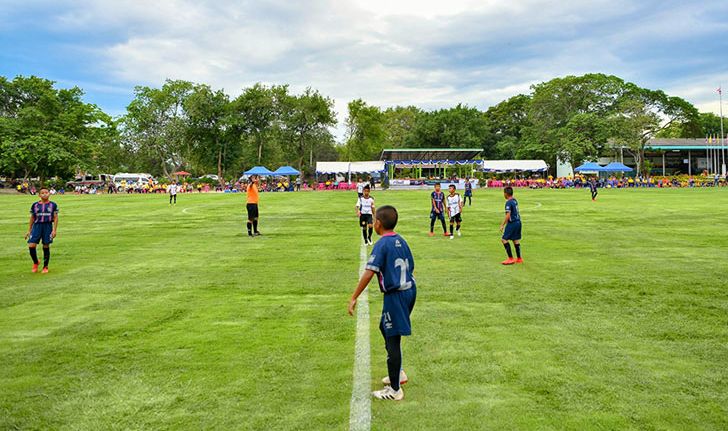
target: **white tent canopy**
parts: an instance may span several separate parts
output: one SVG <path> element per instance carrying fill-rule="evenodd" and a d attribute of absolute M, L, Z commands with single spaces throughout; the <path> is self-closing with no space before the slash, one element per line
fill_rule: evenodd
<path fill-rule="evenodd" d="M 316 173 L 321 174 L 339 174 L 362 173 L 368 173 L 384 171 L 385 169 L 385 161 L 360 161 L 356 162 L 316 162 Z"/>
<path fill-rule="evenodd" d="M 481 170 L 487 172 L 501 172 L 524 171 L 530 171 L 543 172 L 547 170 L 548 166 L 545 161 L 541 160 L 484 160 L 481 166 Z"/>

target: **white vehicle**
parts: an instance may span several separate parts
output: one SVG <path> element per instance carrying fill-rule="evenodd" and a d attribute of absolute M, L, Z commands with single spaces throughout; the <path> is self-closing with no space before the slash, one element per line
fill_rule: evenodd
<path fill-rule="evenodd" d="M 127 187 L 135 185 L 139 185 L 148 184 L 150 180 L 153 182 L 155 181 L 151 174 L 141 173 L 118 173 L 114 175 L 114 182 L 118 188 L 122 186 L 122 180 L 126 185 Z"/>

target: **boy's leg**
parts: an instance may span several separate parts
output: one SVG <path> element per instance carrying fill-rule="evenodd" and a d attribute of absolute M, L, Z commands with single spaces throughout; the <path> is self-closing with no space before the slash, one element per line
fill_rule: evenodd
<path fill-rule="evenodd" d="M 169 204 L 172 204 L 172 196 L 170 193 L 169 198 Z"/>
<path fill-rule="evenodd" d="M 509 242 L 507 241 L 509 240 L 502 240 L 502 242 L 506 251 L 508 258 L 511 259 L 513 258 L 512 250 Z"/>
<path fill-rule="evenodd" d="M 444 217 L 443 215 L 440 219 L 444 234 L 447 234 L 447 229 Z"/>
<path fill-rule="evenodd" d="M 253 230 L 255 234 L 258 234 L 258 219 L 259 218 L 255 217 L 252 222 L 253 226 Z"/>
<path fill-rule="evenodd" d="M 395 336 L 385 337 L 385 345 L 387 352 L 387 365 L 390 384 L 393 390 L 398 391 L 400 388 L 400 372 L 402 364 L 401 343 L 401 336 Z"/>
<path fill-rule="evenodd" d="M 434 226 L 436 217 L 435 216 L 431 216 L 430 228 L 430 232 L 433 233 L 434 233 Z"/>
<path fill-rule="evenodd" d="M 43 255 L 44 261 L 43 266 L 44 268 L 48 268 L 50 257 L 50 249 L 48 244 L 44 244 L 43 247 Z"/>
<path fill-rule="evenodd" d="M 34 265 L 38 265 L 39 263 L 37 255 L 37 244 L 33 243 L 29 243 L 29 252 Z"/>
<path fill-rule="evenodd" d="M 367 228 L 366 224 L 362 223 L 362 237 L 366 244 L 367 241 Z"/>
<path fill-rule="evenodd" d="M 369 224 L 368 227 L 368 241 L 371 242 L 372 235 L 373 231 L 373 225 Z"/>
<path fill-rule="evenodd" d="M 520 259 L 521 257 L 521 252 L 520 241 L 516 240 L 517 241 L 513 241 L 515 248 L 516 253 L 516 257 Z"/>
<path fill-rule="evenodd" d="M 450 223 L 450 234 L 452 237 L 453 233 L 454 225 L 454 221 L 451 220 Z"/>

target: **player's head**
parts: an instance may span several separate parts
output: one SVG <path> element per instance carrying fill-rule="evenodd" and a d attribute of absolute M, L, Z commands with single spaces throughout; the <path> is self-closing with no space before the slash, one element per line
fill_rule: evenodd
<path fill-rule="evenodd" d="M 456 187 L 454 186 L 456 185 L 450 184 L 448 188 L 449 188 L 449 191 L 451 195 L 455 193 Z"/>
<path fill-rule="evenodd" d="M 41 187 L 41 189 L 39 191 L 39 196 L 42 200 L 46 200 L 49 198 L 50 194 L 50 192 L 48 188 L 46 187 Z"/>
<path fill-rule="evenodd" d="M 256 185 L 259 181 L 259 175 L 255 174 L 254 174 L 250 176 L 250 183 L 256 183 Z"/>
<path fill-rule="evenodd" d="M 441 188 L 441 184 L 439 183 L 435 183 L 434 187 L 435 189 L 435 191 L 439 192 Z"/>
<path fill-rule="evenodd" d="M 363 187 L 363 194 L 368 197 L 370 193 L 370 187 L 371 186 L 367 185 Z"/>
<path fill-rule="evenodd" d="M 513 188 L 509 186 L 506 186 L 503 191 L 506 198 L 509 198 L 513 196 Z"/>
<path fill-rule="evenodd" d="M 397 211 L 394 207 L 389 205 L 386 205 L 381 207 L 376 210 L 376 218 L 374 226 L 378 234 L 380 234 L 385 231 L 389 231 L 393 230 L 396 226 L 398 219 L 398 215 Z"/>

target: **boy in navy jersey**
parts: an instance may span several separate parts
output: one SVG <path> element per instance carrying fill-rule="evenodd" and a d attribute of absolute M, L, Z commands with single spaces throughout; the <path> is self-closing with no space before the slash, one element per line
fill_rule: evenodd
<path fill-rule="evenodd" d="M 44 187 L 39 190 L 40 201 L 33 203 L 30 210 L 29 229 L 24 238 L 28 241 L 30 255 L 33 261 L 32 272 L 34 273 L 38 272 L 39 262 L 37 255 L 37 246 L 42 240 L 43 246 L 43 253 L 44 261 L 42 273 L 48 273 L 48 268 L 50 257 L 50 245 L 55 237 L 57 232 L 58 222 L 58 207 L 56 203 L 49 200 L 50 194 L 50 190 Z"/>
<path fill-rule="evenodd" d="M 390 400 L 403 400 L 404 394 L 400 384 L 406 382 L 406 376 L 402 379 L 401 337 L 411 335 L 411 325 L 410 316 L 416 300 L 416 287 L 413 275 L 414 267 L 414 259 L 406 241 L 393 230 L 397 224 L 398 214 L 393 206 L 383 206 L 377 210 L 374 228 L 381 237 L 374 246 L 364 272 L 349 302 L 348 311 L 352 316 L 358 298 L 376 272 L 380 290 L 384 293 L 382 314 L 379 327 L 384 337 L 387 356 L 388 377 L 382 380 L 386 385 L 383 390 L 375 391 L 371 394 L 376 398 Z"/>
<path fill-rule="evenodd" d="M 591 178 L 589 182 L 588 183 L 590 190 L 592 198 L 592 201 L 595 201 L 596 197 L 598 193 L 597 188 L 597 183 L 595 178 Z"/>
<path fill-rule="evenodd" d="M 520 246 L 521 234 L 521 222 L 518 207 L 518 202 L 513 197 L 513 191 L 512 187 L 504 187 L 504 196 L 506 200 L 505 209 L 505 217 L 500 226 L 500 231 L 503 232 L 502 242 L 507 252 L 508 258 L 501 263 L 504 265 L 511 265 L 515 263 L 523 263 Z M 509 241 L 513 242 L 516 252 L 517 258 L 514 259 Z"/>
<path fill-rule="evenodd" d="M 431 194 L 431 212 L 430 216 L 431 220 L 430 225 L 430 231 L 429 236 L 434 236 L 434 228 L 435 220 L 439 219 L 442 226 L 444 235 L 448 236 L 444 215 L 445 209 L 444 205 L 445 197 L 444 193 L 442 192 L 440 183 L 435 183 L 434 190 Z"/>
<path fill-rule="evenodd" d="M 465 183 L 464 186 L 464 193 L 463 204 L 464 206 L 465 201 L 468 201 L 468 206 L 471 206 L 472 202 L 472 184 L 470 181 L 469 177 L 466 177 Z"/>

